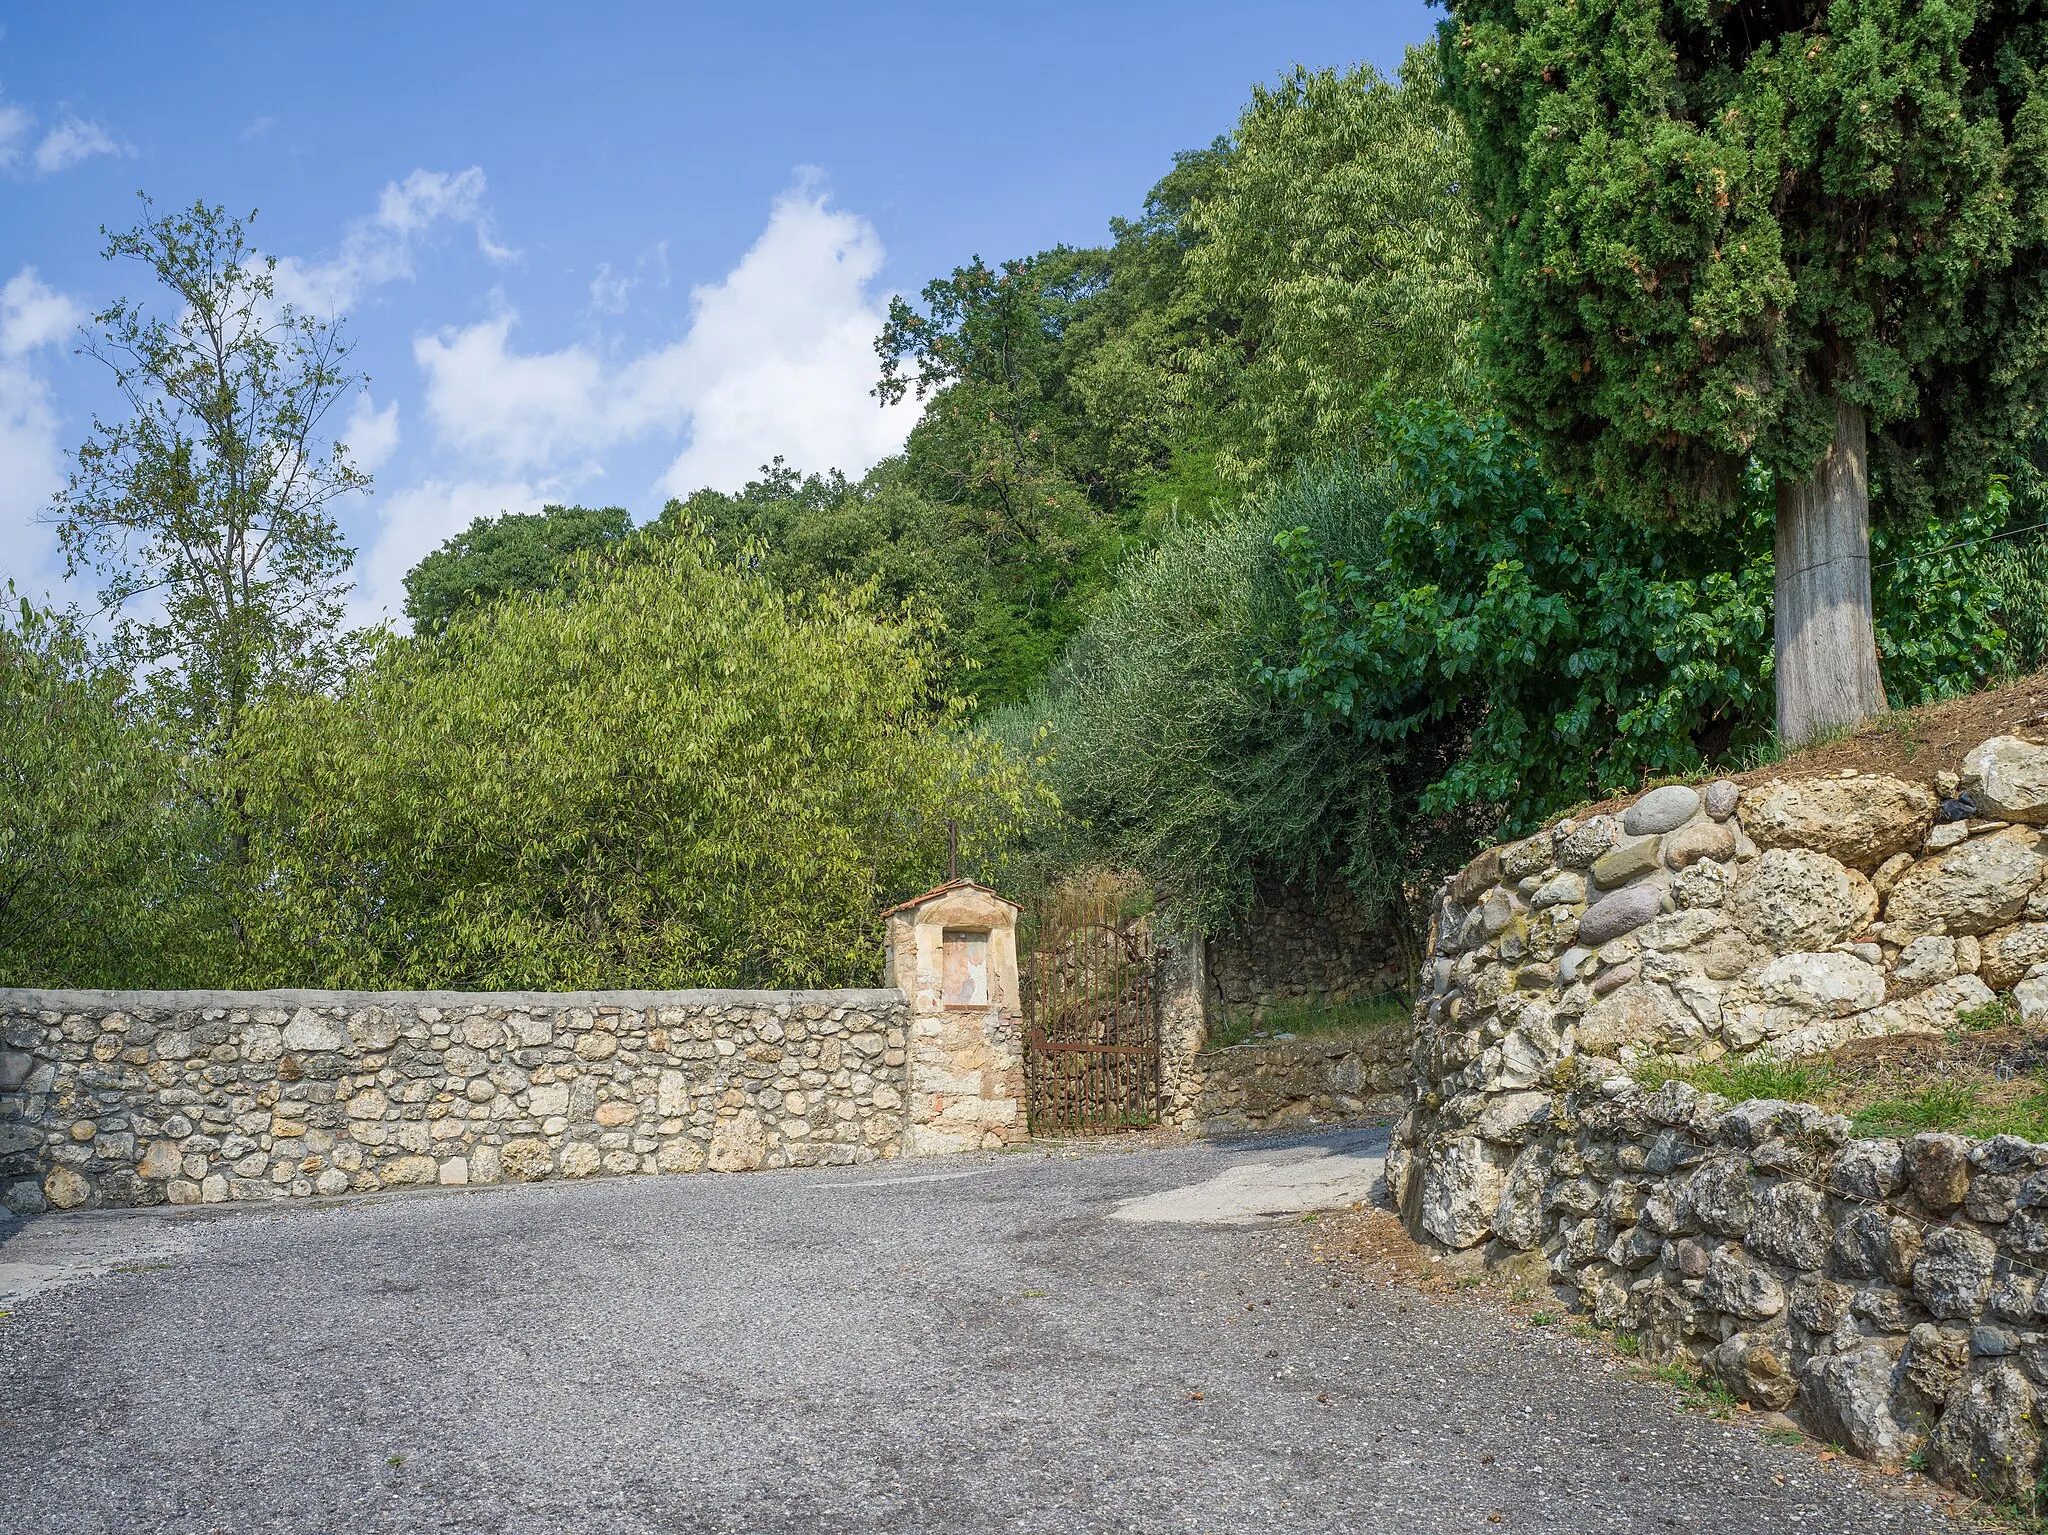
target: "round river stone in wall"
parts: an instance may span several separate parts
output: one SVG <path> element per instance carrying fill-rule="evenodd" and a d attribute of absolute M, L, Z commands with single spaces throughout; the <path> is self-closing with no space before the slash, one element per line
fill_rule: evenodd
<path fill-rule="evenodd" d="M 1591 870 L 1594 880 L 1604 888 L 1612 890 L 1656 868 L 1658 864 L 1659 839 L 1654 835 L 1642 835 L 1623 842 L 1594 860 Z"/>
<path fill-rule="evenodd" d="M 1683 869 L 1703 859 L 1722 861 L 1733 857 L 1736 849 L 1734 833 L 1725 823 L 1705 819 L 1696 821 L 1667 836 L 1662 845 L 1662 855 L 1667 865 L 1673 869 Z"/>
<path fill-rule="evenodd" d="M 1624 889 L 1604 897 L 1589 907 L 1581 918 L 1576 937 L 1580 945 L 1594 947 L 1634 930 L 1659 914 L 1664 893 L 1657 884 L 1643 884 Z"/>
<path fill-rule="evenodd" d="M 1700 797 L 1695 789 L 1682 785 L 1668 785 L 1650 791 L 1626 810 L 1623 817 L 1623 830 L 1630 836 L 1659 834 L 1673 830 L 1690 820 L 1700 809 Z"/>

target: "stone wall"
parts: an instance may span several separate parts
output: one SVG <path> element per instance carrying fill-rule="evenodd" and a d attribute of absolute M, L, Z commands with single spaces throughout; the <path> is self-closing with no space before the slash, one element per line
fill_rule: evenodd
<path fill-rule="evenodd" d="M 851 1163 L 899 1155 L 906 1134 L 906 999 L 898 990 L 541 994 L 0 992 L 0 1202 L 18 1214 L 56 1208 L 214 1202 L 368 1191 L 394 1186 Z"/>
<path fill-rule="evenodd" d="M 1387 1109 L 1408 1084 L 1411 1038 L 1406 1027 L 1386 1026 L 1240 1044 L 1202 1053 L 1196 1060 L 1198 1081 L 1190 1118 L 1206 1132 L 1287 1128 L 1357 1119 Z"/>
<path fill-rule="evenodd" d="M 1204 965 L 1209 1013 L 1216 1018 L 1255 1016 L 1291 1002 L 1345 1000 L 1400 991 L 1407 985 L 1399 945 L 1387 926 L 1368 920 L 1341 880 L 1331 879 L 1317 892 L 1273 882 L 1262 886 L 1254 907 L 1238 924 L 1208 940 Z"/>
<path fill-rule="evenodd" d="M 1936 1478 L 2004 1504 L 2033 1498 L 2043 1466 L 2043 1397 L 2048 1378 L 2048 1148 L 2005 1136 L 1983 1142 L 1929 1133 L 1902 1140 L 1851 1140 L 1847 1122 L 1809 1105 L 1754 1100 L 1736 1106 L 1673 1081 L 1654 1092 L 1620 1081 L 1554 1097 L 1543 1113 L 1508 1134 L 1514 1152 L 1493 1213 L 1489 1258 L 1560 1286 L 1601 1325 L 1634 1335 L 1646 1360 L 1701 1366 L 1735 1395 L 1761 1409 L 1789 1412 L 1815 1436 L 1890 1467 L 1919 1455 Z"/>
<path fill-rule="evenodd" d="M 1297 1039 L 1268 1039 L 1215 1050 L 1206 1049 L 1211 1022 L 1227 1016 L 1208 967 L 1216 953 L 1216 942 L 1189 941 L 1162 934 L 1157 941 L 1161 1040 L 1161 1124 L 1185 1129 L 1222 1132 L 1357 1118 L 1385 1107 L 1369 1100 L 1403 1092 L 1410 1076 L 1412 1031 L 1404 1026 L 1358 1029 Z M 1351 989 L 1350 995 L 1378 995 L 1400 983 L 1377 973 Z M 1339 987 L 1330 992 L 1296 991 L 1295 998 L 1346 994 Z M 1314 972 L 1328 980 L 1333 971 Z"/>
<path fill-rule="evenodd" d="M 1162 933 L 1157 941 L 1160 1042 L 1161 1124 L 1185 1129 L 1198 1123 L 1202 1076 L 1200 1053 L 1207 1037 L 1210 995 L 1206 974 L 1206 945 L 1199 940 L 1187 941 Z"/>
<path fill-rule="evenodd" d="M 1792 1057 L 1883 1034 L 1945 1031 L 2007 989 L 2028 1024 L 2048 1019 L 2048 749 L 2013 736 L 1974 748 L 1942 793 L 1877 775 L 1653 789 L 1618 814 L 1569 820 L 1478 858 L 1439 892 L 1416 1017 L 1411 1100 L 1389 1160 L 1389 1189 L 1418 1237 L 1541 1270 L 1604 1321 L 1636 1331 L 1650 1357 L 1700 1359 L 1752 1402 L 1795 1410 L 1816 1432 L 1886 1461 L 1924 1446 L 1943 1479 L 1992 1492 L 2031 1484 L 2043 1458 L 2034 1390 L 2048 1381 L 2048 1310 L 2032 1310 L 2048 1247 L 2048 1149 L 2002 1137 L 1980 1145 L 1943 1136 L 1850 1144 L 1845 1123 L 1807 1105 L 1727 1104 L 1673 1084 L 1647 1095 L 1630 1078 L 1664 1059 L 1695 1063 L 1734 1054 Z"/>

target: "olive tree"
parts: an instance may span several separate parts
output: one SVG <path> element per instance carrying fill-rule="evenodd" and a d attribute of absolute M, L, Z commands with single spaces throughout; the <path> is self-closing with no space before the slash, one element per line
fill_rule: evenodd
<path fill-rule="evenodd" d="M 1745 470 L 1758 465 L 1776 479 L 1775 662 L 1779 734 L 1799 741 L 1884 707 L 1871 612 L 1870 502 L 1920 515 L 1980 499 L 1998 456 L 2036 429 L 2043 391 L 2044 253 L 2048 253 L 2048 104 L 2032 85 L 2048 57 L 2048 19 L 2029 9 L 1968 0 L 1793 0 L 1773 5 L 1654 0 L 1539 5 L 1523 0 L 1452 0 L 1438 38 L 1447 91 L 1471 136 L 1475 195 L 1488 229 L 1493 302 L 1483 350 L 1499 399 L 1570 489 L 1594 494 L 1678 535 L 1734 515 Z"/>

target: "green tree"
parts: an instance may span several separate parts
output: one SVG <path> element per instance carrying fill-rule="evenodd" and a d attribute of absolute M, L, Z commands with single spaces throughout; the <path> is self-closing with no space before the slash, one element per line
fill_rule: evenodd
<path fill-rule="evenodd" d="M 1010 659 L 985 645 L 975 629 L 988 584 L 980 550 L 943 507 L 911 487 L 901 457 L 886 460 L 856 482 L 839 471 L 802 475 L 778 457 L 735 494 L 705 488 L 665 506 L 653 530 L 662 537 L 700 531 L 793 595 L 867 587 L 884 607 L 911 612 L 934 624 L 935 680 L 948 695 L 971 696 L 989 672 L 1008 676 Z"/>
<path fill-rule="evenodd" d="M 1322 546 L 1370 563 L 1379 535 L 1350 479 L 1326 478 L 1281 486 L 1232 513 L 1171 528 L 1155 549 L 1137 558 L 1030 702 L 989 716 L 981 728 L 1032 763 L 1061 806 L 1033 848 L 1033 877 L 1048 881 L 1067 868 L 1105 866 L 1139 873 L 1160 893 L 1175 923 L 1209 933 L 1244 915 L 1267 878 L 1309 887 L 1341 877 L 1381 911 L 1397 911 L 1410 857 L 1421 856 L 1431 831 L 1416 817 L 1392 813 L 1403 792 L 1400 754 L 1361 745 L 1347 724 L 1262 687 L 1259 673 L 1292 655 L 1298 590 L 1273 541 L 1282 528 L 1311 528 Z"/>
<path fill-rule="evenodd" d="M 538 591 L 554 585 L 563 562 L 575 553 L 618 545 L 632 533 L 632 519 L 622 507 L 596 509 L 549 504 L 539 514 L 505 513 L 494 519 L 478 518 L 407 572 L 405 611 L 419 634 L 437 633 L 459 610 L 496 600 L 514 591 Z"/>
<path fill-rule="evenodd" d="M 1869 499 L 1913 515 L 1981 502 L 1991 469 L 2038 425 L 2043 377 L 2044 252 L 2048 252 L 2048 105 L 2033 84 L 2048 57 L 2048 23 L 2024 7 L 1889 0 L 1802 0 L 1774 7 L 1709 7 L 1666 0 L 1533 7 L 1516 0 L 1453 0 L 1438 40 L 1448 91 L 1473 140 L 1475 196 L 1487 223 L 1494 304 L 1484 348 L 1499 401 L 1568 485 L 1627 509 L 1653 529 L 1710 527 L 1738 516 L 1746 465 L 1758 463 L 1775 481 L 1777 726 L 1790 741 L 1866 716 L 1883 705 L 1870 580 Z"/>
<path fill-rule="evenodd" d="M 1110 219 L 1113 243 L 1107 251 L 1107 279 L 1074 312 L 1058 316 L 1074 410 L 1067 429 L 1097 504 L 1111 510 L 1141 505 L 1140 536 L 1150 537 L 1172 521 L 1216 516 L 1235 501 L 1237 492 L 1217 477 L 1213 412 L 1194 386 L 1193 363 L 1203 342 L 1235 333 L 1235 320 L 1188 280 L 1189 258 L 1203 239 L 1194 214 L 1215 195 L 1231 153 L 1230 140 L 1221 137 L 1205 149 L 1175 154 L 1173 169 L 1150 190 L 1137 220 Z"/>
<path fill-rule="evenodd" d="M 1091 468 L 1075 453 L 1077 408 L 1064 334 L 1069 318 L 1099 292 L 1107 277 L 1103 252 L 1057 249 L 993 269 L 979 260 L 925 286 L 922 312 L 897 298 L 877 346 L 883 363 L 876 395 L 887 403 L 914 391 L 927 405 L 907 444 L 904 471 L 909 485 L 946 509 L 949 521 L 980 568 L 982 593 L 969 637 L 990 662 L 976 682 L 983 702 L 1012 702 L 1036 682 L 1109 584 L 1126 546 L 1124 524 L 1097 499 L 1107 487 L 1084 481 Z"/>
<path fill-rule="evenodd" d="M 1533 828 L 1574 803 L 1637 788 L 1654 777 L 1694 774 L 1767 739 L 1771 714 L 1770 594 L 1774 583 L 1771 488 L 1760 471 L 1748 476 L 1739 519 L 1676 541 L 1594 498 L 1565 492 L 1547 478 L 1534 451 L 1496 419 L 1472 422 L 1445 406 L 1412 408 L 1383 429 L 1391 450 L 1385 468 L 1356 481 L 1360 516 L 1382 530 L 1375 558 L 1340 556 L 1312 526 L 1281 531 L 1299 601 L 1291 662 L 1264 674 L 1281 694 L 1347 724 L 1366 748 L 1415 754 L 1430 761 L 1416 807 L 1425 814 L 1498 814 L 1502 835 Z M 1997 591 L 1980 561 L 1954 542 L 1997 532 L 2008 512 L 1995 494 L 1944 519 L 1900 520 L 1879 535 L 1878 640 L 1905 705 L 1979 686 L 2001 668 L 2005 638 L 1996 621 Z"/>
<path fill-rule="evenodd" d="M 245 980 L 266 984 L 569 989 L 600 986 L 871 984 L 880 969 L 879 909 L 943 875 L 948 818 L 959 821 L 969 866 L 987 868 L 1032 803 L 1013 768 L 954 733 L 958 707 L 935 704 L 929 642 L 858 590 L 794 597 L 687 531 L 620 560 L 584 553 L 561 586 L 458 612 L 434 640 L 391 640 L 338 697 L 280 698 L 251 724 L 255 870 L 242 917 L 251 936 Z"/>
<path fill-rule="evenodd" d="M 1229 482 L 1250 486 L 1318 458 L 1359 449 L 1381 411 L 1414 398 L 1460 398 L 1467 388 L 1464 361 L 1481 288 L 1478 220 L 1465 192 L 1469 158 L 1460 124 L 1439 96 L 1433 58 L 1414 49 L 1394 82 L 1363 65 L 1347 73 L 1294 69 L 1275 86 L 1257 86 L 1207 189 L 1188 211 L 1187 301 L 1209 318 L 1194 356 L 1199 396 L 1214 415 L 1219 471 Z"/>
<path fill-rule="evenodd" d="M 208 945 L 220 933 L 219 908 L 206 900 L 197 877 L 206 830 L 176 780 L 177 757 L 139 702 L 126 672 L 99 661 L 76 619 L 39 610 L 22 600 L 15 616 L 0 610 L 0 986 L 159 987 L 205 983 L 218 956 Z"/>
<path fill-rule="evenodd" d="M 69 572 L 91 570 L 102 579 L 105 606 L 123 612 L 118 631 L 120 649 L 189 738 L 211 756 L 228 752 L 247 708 L 272 688 L 310 688 L 331 682 L 350 653 L 339 632 L 352 555 L 330 510 L 332 503 L 371 484 L 323 429 L 334 406 L 365 380 L 351 369 L 339 321 L 304 314 L 276 300 L 273 262 L 248 244 L 247 223 L 205 203 L 160 217 L 147 197 L 137 226 L 109 237 L 104 257 L 136 260 L 168 291 L 169 319 L 123 297 L 95 316 L 85 352 L 106 366 L 129 414 L 113 424 L 96 418 L 54 511 Z"/>
<path fill-rule="evenodd" d="M 1122 559 L 1150 545 L 1175 521 L 1221 516 L 1249 489 L 1318 457 L 1357 449 L 1385 403 L 1461 391 L 1478 279 L 1476 219 L 1465 197 L 1466 155 L 1459 122 L 1437 96 L 1431 55 L 1415 53 L 1396 84 L 1365 68 L 1345 74 L 1299 71 L 1256 93 L 1231 136 L 1177 157 L 1134 220 L 1113 219 L 1108 247 L 1052 250 L 994 265 L 977 260 L 926 286 L 917 305 L 897 301 L 880 344 L 884 400 L 916 391 L 925 406 L 906 450 L 905 477 L 920 493 L 946 508 L 985 572 L 970 641 L 988 660 L 974 687 L 985 703 L 1020 699 L 1100 604 Z"/>

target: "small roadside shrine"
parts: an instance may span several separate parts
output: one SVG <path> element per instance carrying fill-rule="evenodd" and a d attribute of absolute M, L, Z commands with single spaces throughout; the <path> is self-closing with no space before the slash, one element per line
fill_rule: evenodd
<path fill-rule="evenodd" d="M 886 912 L 887 940 L 884 980 L 909 998 L 908 1110 L 903 1153 L 915 1156 L 999 1147 L 1025 1140 L 1023 1022 L 1016 947 L 1017 904 L 970 880 L 956 878 Z"/>

